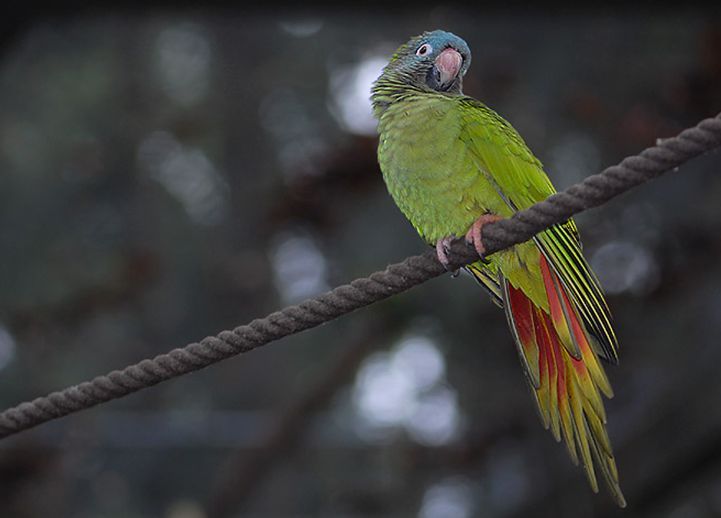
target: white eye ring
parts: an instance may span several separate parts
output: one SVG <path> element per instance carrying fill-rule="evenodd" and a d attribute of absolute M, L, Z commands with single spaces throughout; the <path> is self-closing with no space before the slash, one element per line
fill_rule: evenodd
<path fill-rule="evenodd" d="M 416 52 L 417 57 L 418 56 L 424 56 L 431 52 L 432 52 L 432 47 L 429 43 L 425 43 L 419 47 Z"/>

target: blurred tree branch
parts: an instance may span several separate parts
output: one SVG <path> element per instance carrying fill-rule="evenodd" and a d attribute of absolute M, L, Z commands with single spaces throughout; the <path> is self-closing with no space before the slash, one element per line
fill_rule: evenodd
<path fill-rule="evenodd" d="M 149 252 L 137 251 L 127 251 L 122 255 L 119 268 L 101 284 L 81 288 L 76 292 L 62 300 L 51 304 L 16 310 L 6 310 L 8 325 L 13 332 L 20 334 L 26 333 L 39 326 L 58 325 L 69 327 L 75 326 L 92 314 L 127 303 L 141 295 L 158 274 L 157 260 Z"/>

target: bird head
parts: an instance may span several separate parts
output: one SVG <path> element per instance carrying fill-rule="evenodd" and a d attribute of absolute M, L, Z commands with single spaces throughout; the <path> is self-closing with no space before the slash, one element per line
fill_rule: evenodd
<path fill-rule="evenodd" d="M 471 57 L 470 49 L 464 40 L 454 34 L 441 30 L 429 31 L 411 39 L 397 50 L 386 67 L 381 78 L 386 75 L 402 79 L 405 83 L 420 89 L 451 93 L 461 93 L 462 79 L 470 65 Z"/>

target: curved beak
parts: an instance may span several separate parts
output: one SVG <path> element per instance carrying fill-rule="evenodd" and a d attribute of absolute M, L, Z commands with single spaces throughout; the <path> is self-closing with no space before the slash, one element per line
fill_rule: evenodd
<path fill-rule="evenodd" d="M 454 81 L 459 73 L 462 65 L 463 59 L 460 53 L 454 49 L 449 47 L 443 50 L 437 57 L 435 61 L 435 66 L 439 73 L 439 83 L 442 85 L 448 85 Z"/>

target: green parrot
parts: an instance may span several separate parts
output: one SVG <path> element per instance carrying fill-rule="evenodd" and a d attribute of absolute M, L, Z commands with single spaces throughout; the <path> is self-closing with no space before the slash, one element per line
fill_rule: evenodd
<path fill-rule="evenodd" d="M 448 266 L 447 250 L 451 239 L 463 235 L 483 259 L 465 268 L 486 289 L 505 314 L 544 427 L 551 430 L 557 442 L 563 438 L 574 464 L 581 460 L 593 491 L 598 492 L 596 469 L 600 471 L 616 503 L 625 506 L 613 452 L 605 426 L 606 416 L 601 394 L 611 399 L 613 392 L 599 359 L 616 364 L 618 343 L 612 328 L 609 309 L 597 279 L 583 256 L 577 228 L 572 220 L 552 227 L 527 242 L 485 258 L 481 235 L 483 224 L 510 216 L 556 192 L 540 163 L 513 127 L 504 119 L 481 102 L 462 93 L 462 80 L 470 65 L 471 53 L 465 41 L 452 33 L 438 30 L 419 35 L 398 48 L 373 86 L 371 98 L 379 134 L 378 159 L 387 188 L 397 205 L 425 241 L 435 247 L 440 261 Z"/>

